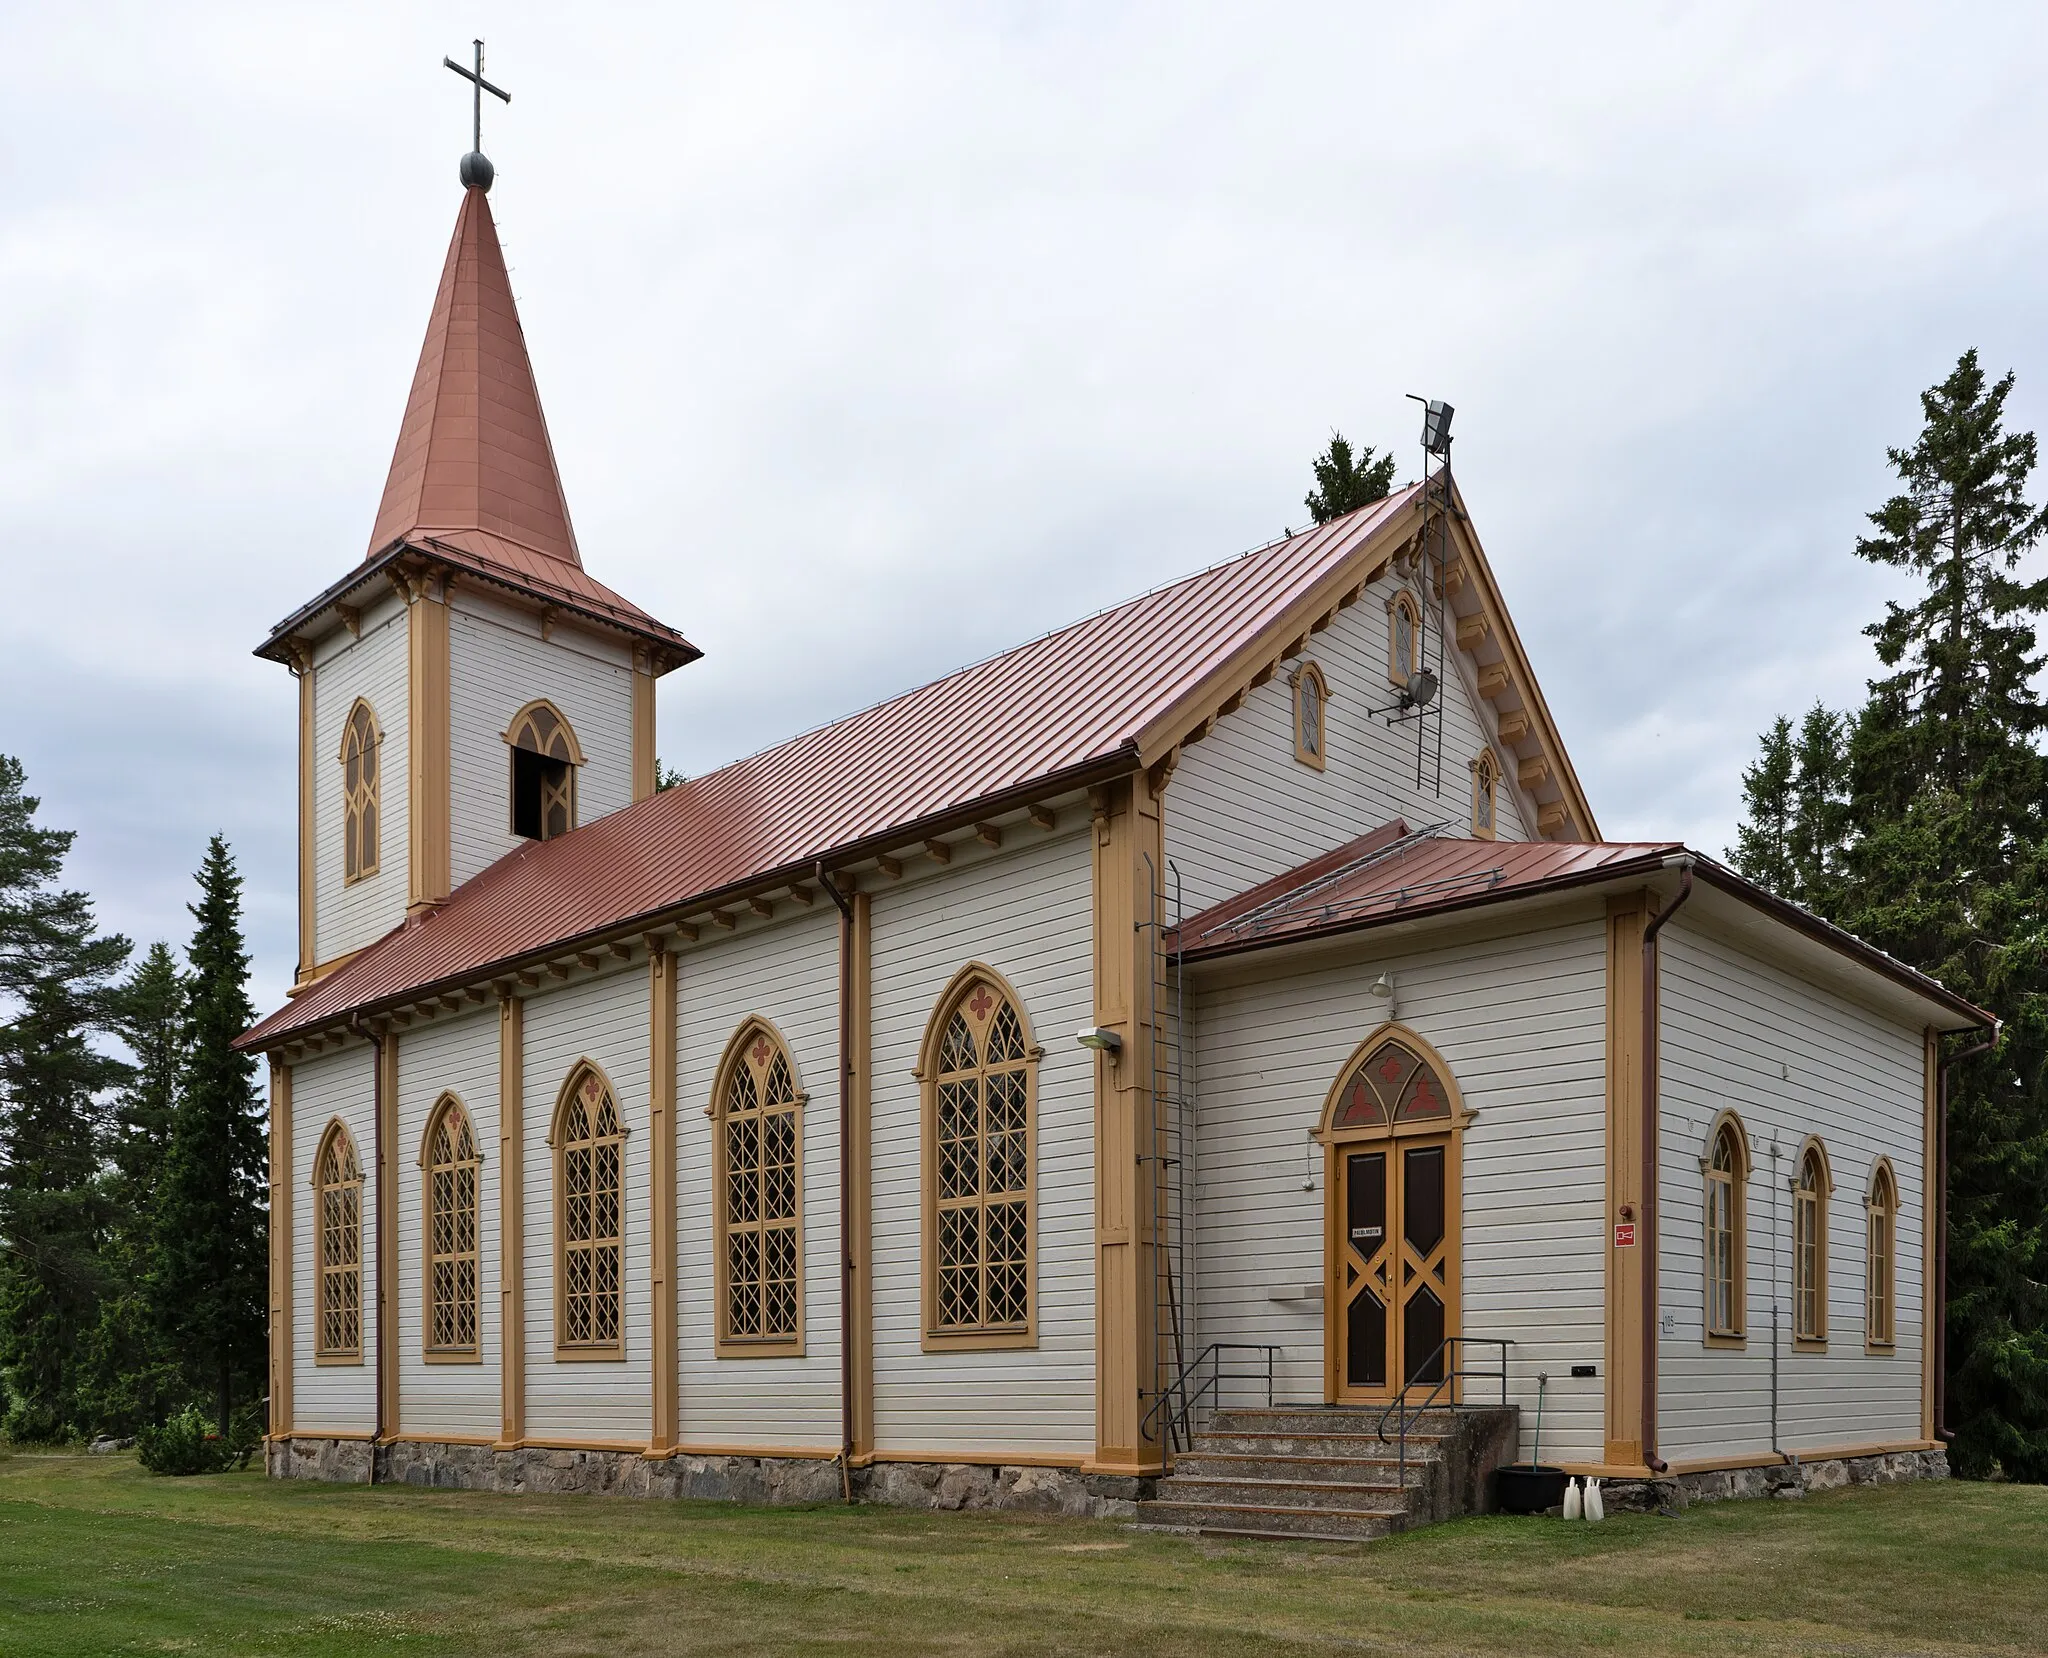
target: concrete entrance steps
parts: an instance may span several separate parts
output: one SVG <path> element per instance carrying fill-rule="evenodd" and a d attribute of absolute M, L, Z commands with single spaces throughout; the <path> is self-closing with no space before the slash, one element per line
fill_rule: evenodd
<path fill-rule="evenodd" d="M 1379 1408 L 1295 1407 L 1220 1410 L 1140 1508 L 1133 1524 L 1142 1529 L 1202 1535 L 1282 1540 L 1365 1541 L 1486 1507 L 1491 1470 L 1514 1457 L 1519 1416 L 1513 1407 L 1433 1409 L 1411 1422 L 1405 1482 L 1396 1445 L 1378 1437 Z"/>

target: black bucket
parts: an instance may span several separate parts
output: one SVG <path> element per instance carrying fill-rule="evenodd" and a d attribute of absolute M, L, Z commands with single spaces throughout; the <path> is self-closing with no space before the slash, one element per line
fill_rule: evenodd
<path fill-rule="evenodd" d="M 1541 1513 L 1562 1503 L 1569 1476 L 1561 1467 L 1537 1464 L 1501 1465 L 1494 1470 L 1494 1487 L 1497 1510 L 1513 1514 L 1530 1514 Z"/>

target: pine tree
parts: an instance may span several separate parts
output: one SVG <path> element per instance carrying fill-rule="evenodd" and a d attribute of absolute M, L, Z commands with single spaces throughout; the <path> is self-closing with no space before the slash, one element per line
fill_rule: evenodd
<path fill-rule="evenodd" d="M 1375 458 L 1375 450 L 1368 445 L 1354 457 L 1350 442 L 1334 430 L 1328 448 L 1312 462 L 1316 488 L 1304 501 L 1319 526 L 1387 497 L 1392 487 L 1396 462 L 1391 454 Z"/>
<path fill-rule="evenodd" d="M 1742 781 L 1746 819 L 1738 828 L 1737 845 L 1728 852 L 1731 863 L 1744 877 L 1775 894 L 1790 897 L 1796 886 L 1791 855 L 1795 765 L 1791 721 L 1781 714 L 1761 737 L 1759 758 L 1745 770 Z"/>
<path fill-rule="evenodd" d="M 186 1063 L 186 979 L 168 945 L 158 942 L 138 965 L 116 999 L 117 1028 L 136 1065 L 133 1077 L 117 1098 L 102 1185 L 109 1219 L 100 1256 L 105 1282 L 80 1409 L 92 1432 L 125 1435 L 165 1419 L 188 1395 L 177 1358 L 150 1297 L 159 1269 L 161 1175 L 166 1164 L 179 1085 Z"/>
<path fill-rule="evenodd" d="M 57 1438 L 75 1432 L 83 1348 L 97 1317 L 102 1278 L 98 1257 L 106 1216 L 96 1177 L 104 1124 L 103 1094 L 124 1079 L 127 1067 L 94 1049 L 91 1039 L 110 1022 L 110 983 L 129 953 L 125 938 L 98 935 L 89 898 L 57 885 L 73 835 L 37 826 L 38 800 L 24 793 L 25 774 L 18 760 L 0 755 L 0 1043 L 0 1361 L 11 1397 L 6 1430 L 14 1438 Z"/>
<path fill-rule="evenodd" d="M 264 1199 L 266 1156 L 261 1102 L 255 1084 L 256 1060 L 230 1045 L 254 1019 L 247 991 L 248 958 L 241 930 L 241 880 L 224 837 L 214 835 L 198 877 L 201 900 L 189 908 L 197 924 L 188 956 L 191 975 L 185 1027 L 186 1050 L 159 1193 L 158 1263 L 153 1292 L 160 1315 L 195 1384 L 213 1393 L 221 1433 L 227 1434 L 235 1398 L 254 1399 L 263 1379 L 267 1227 Z"/>

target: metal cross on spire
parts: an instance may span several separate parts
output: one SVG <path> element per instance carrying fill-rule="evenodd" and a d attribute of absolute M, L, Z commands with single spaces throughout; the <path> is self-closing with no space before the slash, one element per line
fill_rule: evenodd
<path fill-rule="evenodd" d="M 460 173 L 462 185 L 489 190 L 495 171 L 481 150 L 481 97 L 487 91 L 509 105 L 511 94 L 484 79 L 484 41 L 480 38 L 473 41 L 475 65 L 473 70 L 444 56 L 444 66 L 473 84 L 473 150 L 462 159 Z"/>

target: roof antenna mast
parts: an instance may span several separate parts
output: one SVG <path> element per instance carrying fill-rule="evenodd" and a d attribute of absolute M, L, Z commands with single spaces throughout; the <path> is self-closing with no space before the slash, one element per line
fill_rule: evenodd
<path fill-rule="evenodd" d="M 1394 706 L 1381 714 L 1391 726 L 1412 718 L 1417 728 L 1416 786 L 1442 793 L 1443 703 L 1437 694 L 1448 671 L 1444 616 L 1451 516 L 1454 511 L 1450 461 L 1452 405 L 1408 394 L 1408 400 L 1423 403 L 1421 525 L 1415 538 L 1414 570 L 1421 584 L 1421 624 L 1416 642 L 1416 663 Z"/>
<path fill-rule="evenodd" d="M 472 83 L 473 101 L 472 149 L 461 160 L 459 174 L 463 187 L 489 191 L 494 178 L 494 167 L 481 150 L 481 96 L 487 91 L 509 105 L 511 94 L 484 79 L 484 40 L 474 39 L 474 70 L 470 69 L 444 56 L 444 66 Z"/>

